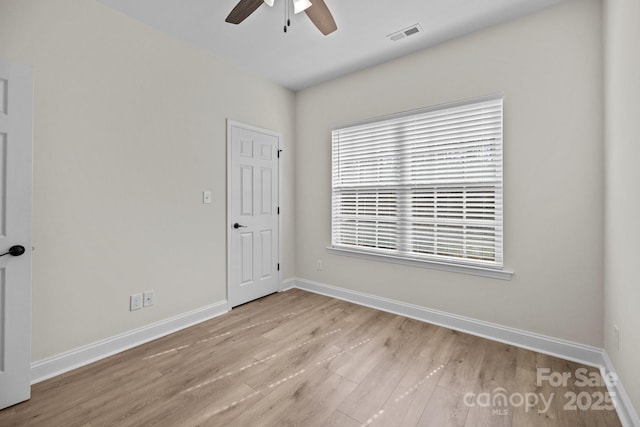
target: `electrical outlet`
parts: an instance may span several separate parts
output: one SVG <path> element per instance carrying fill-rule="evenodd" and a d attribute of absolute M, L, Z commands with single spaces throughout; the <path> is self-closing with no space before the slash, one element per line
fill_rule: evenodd
<path fill-rule="evenodd" d="M 619 328 L 618 326 L 614 324 L 613 326 L 614 338 L 614 343 L 617 351 L 618 350 L 619 352 L 620 348 L 620 339 Z"/>
<path fill-rule="evenodd" d="M 140 310 L 143 306 L 143 294 L 139 293 L 138 294 L 134 294 L 130 296 L 130 311 Z"/>
<path fill-rule="evenodd" d="M 146 307 L 151 306 L 154 304 L 155 296 L 155 291 L 151 290 L 149 291 L 145 291 L 143 295 L 143 306 Z"/>
<path fill-rule="evenodd" d="M 323 270 L 323 263 L 321 259 L 318 259 L 316 263 L 316 270 L 320 271 Z"/>

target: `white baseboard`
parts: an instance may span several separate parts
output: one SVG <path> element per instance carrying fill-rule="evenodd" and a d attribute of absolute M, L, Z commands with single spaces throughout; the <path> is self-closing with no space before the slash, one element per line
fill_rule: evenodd
<path fill-rule="evenodd" d="M 296 279 L 294 278 L 290 278 L 281 282 L 280 288 L 280 292 L 284 292 L 294 288 L 296 287 Z"/>
<path fill-rule="evenodd" d="M 621 382 L 617 380 L 616 384 L 608 385 L 608 389 L 611 395 L 621 422 L 624 427 L 636 427 L 640 426 L 640 419 L 633 406 L 630 399 L 625 390 Z M 604 379 L 607 374 L 613 373 L 617 375 L 613 365 L 606 351 L 603 351 L 604 364 L 601 368 L 601 375 Z"/>
<path fill-rule="evenodd" d="M 388 312 L 423 321 L 478 336 L 543 353 L 595 367 L 603 367 L 602 349 L 546 336 L 504 326 L 448 313 L 394 300 L 311 281 L 305 279 L 295 278 L 295 287 L 304 290 L 325 295 Z"/>
<path fill-rule="evenodd" d="M 192 311 L 175 316 L 102 340 L 50 357 L 31 363 L 31 383 L 34 384 L 47 379 L 102 359 L 115 354 L 180 330 L 216 317 L 229 311 L 228 302 L 224 300 Z"/>
<path fill-rule="evenodd" d="M 613 366 L 606 353 L 603 349 L 533 333 L 526 331 L 456 315 L 415 305 L 299 278 L 287 280 L 287 289 L 296 288 L 328 296 L 361 305 L 419 320 L 478 336 L 489 339 L 591 366 L 600 368 L 603 378 L 606 373 L 615 372 Z M 640 427 L 640 421 L 620 381 L 608 390 L 613 394 L 617 412 L 624 427 Z"/>

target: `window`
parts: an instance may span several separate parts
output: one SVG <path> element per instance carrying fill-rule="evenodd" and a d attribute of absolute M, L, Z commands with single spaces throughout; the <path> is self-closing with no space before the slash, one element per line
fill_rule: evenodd
<path fill-rule="evenodd" d="M 503 268 L 502 96 L 493 96 L 405 113 L 333 130 L 332 138 L 332 248 L 399 259 L 497 269 Z"/>

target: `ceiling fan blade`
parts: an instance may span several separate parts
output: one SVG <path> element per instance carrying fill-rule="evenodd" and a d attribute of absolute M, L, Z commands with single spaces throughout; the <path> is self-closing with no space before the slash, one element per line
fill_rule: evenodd
<path fill-rule="evenodd" d="M 312 6 L 305 10 L 306 14 L 318 29 L 325 35 L 327 35 L 337 30 L 337 25 L 331 13 L 323 0 L 312 0 Z"/>
<path fill-rule="evenodd" d="M 262 0 L 240 0 L 237 4 L 229 14 L 225 20 L 226 22 L 234 24 L 239 24 L 243 21 L 255 11 L 260 6 L 265 2 Z"/>

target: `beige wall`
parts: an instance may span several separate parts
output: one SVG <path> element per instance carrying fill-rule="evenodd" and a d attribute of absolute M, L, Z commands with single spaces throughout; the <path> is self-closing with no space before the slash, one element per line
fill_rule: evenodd
<path fill-rule="evenodd" d="M 294 275 L 293 228 L 293 146 L 295 97 L 291 92 L 175 40 L 91 0 L 1 0 L 0 5 L 0 58 L 35 66 L 34 182 L 33 255 L 33 361 L 40 359 L 162 319 L 226 299 L 226 117 L 282 132 L 288 156 L 283 165 L 284 187 L 282 197 L 284 233 L 284 279 Z M 149 289 L 156 290 L 156 306 L 129 313 L 128 295 Z M 206 189 L 213 191 L 213 205 L 203 205 L 201 192 Z"/>
<path fill-rule="evenodd" d="M 299 277 L 555 337 L 601 347 L 603 343 L 603 266 L 602 25 L 600 1 L 572 1 L 519 20 L 472 35 L 297 93 L 296 273 Z M 505 98 L 505 265 L 516 273 L 511 282 L 331 255 L 324 250 L 330 242 L 330 129 L 355 121 L 444 102 L 490 94 L 501 91 Z M 317 259 L 323 259 L 324 270 L 316 271 Z"/>
<path fill-rule="evenodd" d="M 636 0 L 606 0 L 605 8 L 606 95 L 606 169 L 605 180 L 606 184 L 605 296 L 605 347 L 636 410 L 640 412 L 640 338 L 638 332 L 640 321 L 640 289 L 637 270 L 639 253 L 640 227 L 638 213 L 640 209 L 640 168 L 637 163 L 640 158 L 640 51 L 638 45 L 640 38 L 640 3 Z M 613 330 L 614 324 L 619 327 L 620 344 L 619 351 Z"/>

